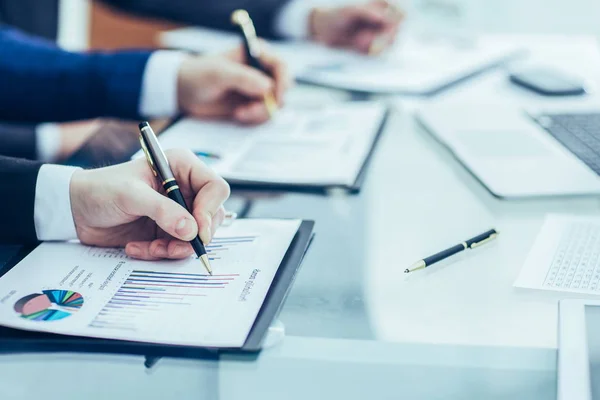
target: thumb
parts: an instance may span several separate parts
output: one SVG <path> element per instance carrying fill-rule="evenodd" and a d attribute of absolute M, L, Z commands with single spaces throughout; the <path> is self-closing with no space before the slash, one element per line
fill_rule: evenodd
<path fill-rule="evenodd" d="M 259 71 L 246 65 L 234 63 L 230 63 L 227 67 L 223 69 L 224 75 L 224 81 L 228 85 L 230 90 L 233 90 L 250 97 L 259 97 L 273 90 L 273 82 L 271 78 Z"/>
<path fill-rule="evenodd" d="M 358 22 L 363 23 L 377 27 L 385 24 L 386 20 L 384 12 L 382 10 L 374 9 L 368 6 L 364 5 L 357 5 L 348 9 L 347 13 L 349 20 L 355 23 Z"/>
<path fill-rule="evenodd" d="M 198 233 L 198 225 L 193 216 L 183 207 L 176 202 L 149 187 L 144 185 L 145 189 L 132 191 L 134 194 L 135 208 L 140 216 L 145 216 L 151 218 L 164 231 L 175 238 L 185 241 L 191 241 Z"/>

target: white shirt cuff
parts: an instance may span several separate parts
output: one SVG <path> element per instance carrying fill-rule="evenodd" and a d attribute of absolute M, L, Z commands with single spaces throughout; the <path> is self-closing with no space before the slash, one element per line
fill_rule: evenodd
<path fill-rule="evenodd" d="M 37 239 L 41 241 L 60 241 L 77 239 L 77 234 L 72 214 L 70 196 L 70 184 L 73 173 L 80 168 L 46 164 L 40 168 L 37 179 L 34 206 L 34 222 L 36 231 Z"/>
<path fill-rule="evenodd" d="M 36 151 L 38 160 L 44 162 L 51 162 L 57 160 L 61 147 L 61 133 L 58 124 L 48 123 L 37 125 L 35 132 L 36 136 Z"/>
<path fill-rule="evenodd" d="M 142 92 L 139 109 L 141 115 L 148 117 L 163 117 L 174 116 L 178 110 L 177 84 L 179 71 L 182 63 L 187 56 L 184 52 L 160 50 L 153 53 L 148 60 L 144 73 L 142 87 Z"/>
<path fill-rule="evenodd" d="M 287 4 L 283 6 L 281 10 L 276 17 L 274 29 L 277 34 L 283 37 L 294 39 L 304 39 L 309 37 L 309 19 L 313 8 L 318 5 L 318 2 L 310 0 L 290 0 Z"/>

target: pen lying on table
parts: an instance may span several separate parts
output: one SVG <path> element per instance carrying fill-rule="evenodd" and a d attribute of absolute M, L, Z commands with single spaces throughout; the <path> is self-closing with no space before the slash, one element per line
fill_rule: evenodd
<path fill-rule="evenodd" d="M 408 273 L 418 270 L 423 269 L 463 251 L 470 249 L 474 249 L 495 239 L 500 234 L 494 229 L 490 230 L 454 246 L 433 255 L 425 258 L 415 263 L 403 272 Z"/>
<path fill-rule="evenodd" d="M 155 177 L 159 179 L 164 190 L 169 198 L 176 202 L 187 210 L 189 210 L 186 204 L 177 182 L 170 167 L 167 159 L 159 143 L 157 138 L 148 122 L 143 122 L 139 124 L 140 134 L 140 142 L 147 159 L 149 165 Z M 212 275 L 212 270 L 207 253 L 199 235 L 198 235 L 190 242 L 197 256 L 202 262 L 209 274 Z"/>

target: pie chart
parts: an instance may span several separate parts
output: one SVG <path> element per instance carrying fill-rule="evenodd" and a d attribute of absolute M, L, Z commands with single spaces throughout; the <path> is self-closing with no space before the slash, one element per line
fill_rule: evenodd
<path fill-rule="evenodd" d="M 83 296 L 78 292 L 63 290 L 43 290 L 42 293 L 35 293 L 23 297 L 15 303 L 14 309 L 22 318 L 34 321 L 53 321 L 62 319 L 67 317 L 78 311 L 82 306 L 84 302 Z"/>

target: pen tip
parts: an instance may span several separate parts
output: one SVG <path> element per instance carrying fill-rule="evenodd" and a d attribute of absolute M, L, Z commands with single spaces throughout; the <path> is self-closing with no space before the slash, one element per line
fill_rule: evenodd
<path fill-rule="evenodd" d="M 140 130 L 144 128 L 149 126 L 149 123 L 146 121 L 142 121 L 144 122 L 139 123 L 139 125 L 138 125 Z"/>
<path fill-rule="evenodd" d="M 278 110 L 278 106 L 277 102 L 274 97 L 272 93 L 267 93 L 264 97 L 264 102 L 270 118 L 274 118 L 273 117 Z"/>
<path fill-rule="evenodd" d="M 404 272 L 404 273 L 408 273 L 411 271 L 409 269 L 405 269 Z"/>
<path fill-rule="evenodd" d="M 206 270 L 208 271 L 209 275 L 212 275 L 212 269 L 209 260 L 208 256 L 205 254 L 201 256 L 200 257 L 200 258 Z"/>

